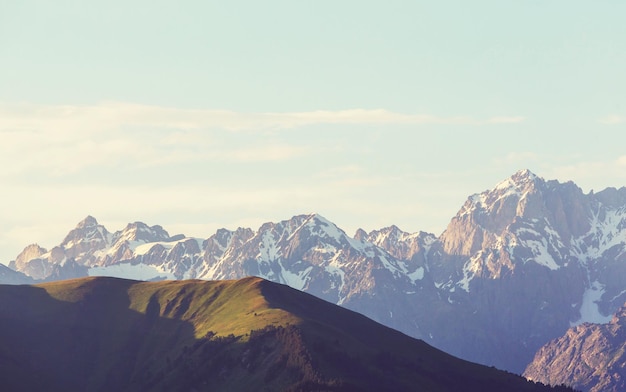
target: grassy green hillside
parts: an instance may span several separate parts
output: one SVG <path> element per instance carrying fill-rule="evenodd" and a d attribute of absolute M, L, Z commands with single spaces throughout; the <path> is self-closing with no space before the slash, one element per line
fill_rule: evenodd
<path fill-rule="evenodd" d="M 86 278 L 31 286 L 0 286 L 0 381 L 3 390 L 20 391 L 111 391 L 281 391 L 285 390 L 380 391 L 472 391 L 534 391 L 545 390 L 543 386 L 530 383 L 520 377 L 456 359 L 419 341 L 376 323 L 360 315 L 285 286 L 254 278 L 231 281 L 188 281 L 140 282 L 110 278 Z"/>

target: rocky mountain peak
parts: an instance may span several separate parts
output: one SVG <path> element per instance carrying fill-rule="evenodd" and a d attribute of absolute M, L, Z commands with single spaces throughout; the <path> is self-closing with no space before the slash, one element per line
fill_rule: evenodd
<path fill-rule="evenodd" d="M 354 238 L 359 241 L 366 241 L 368 235 L 366 231 L 361 228 L 360 228 L 358 229 L 357 229 L 354 235 Z"/>
<path fill-rule="evenodd" d="M 142 222 L 133 222 L 135 223 L 130 223 L 120 232 L 115 233 L 114 236 L 116 240 L 121 239 L 132 241 L 154 242 L 159 241 L 165 241 L 170 238 L 169 233 L 163 229 L 160 225 L 149 226 Z"/>
<path fill-rule="evenodd" d="M 559 193 L 565 193 L 569 196 L 572 192 L 568 190 L 562 190 L 563 186 L 558 183 L 550 187 L 546 186 L 546 181 L 526 169 L 519 171 L 498 184 L 492 189 L 470 196 L 462 208 L 451 221 L 441 238 L 446 254 L 469 256 L 486 247 L 491 247 L 514 224 L 519 225 L 523 222 L 543 222 L 547 214 L 546 205 L 552 202 L 561 203 L 563 197 Z M 549 216 L 548 221 L 554 220 Z"/>
<path fill-rule="evenodd" d="M 517 172 L 512 175 L 495 186 L 495 190 L 508 189 L 523 190 L 529 188 L 534 187 L 544 182 L 543 179 L 527 169 L 525 169 Z"/>
<path fill-rule="evenodd" d="M 334 226 L 336 225 L 321 215 L 317 213 L 311 213 L 313 214 L 304 215 L 303 217 L 305 218 L 305 222 L 310 222 L 315 225 Z"/>
<path fill-rule="evenodd" d="M 31 244 L 26 246 L 22 252 L 17 256 L 15 260 L 11 265 L 13 268 L 18 269 L 24 268 L 25 265 L 31 260 L 38 258 L 47 252 L 47 250 L 37 244 Z"/>
<path fill-rule="evenodd" d="M 475 220 L 481 221 L 481 216 L 489 215 L 497 217 L 499 221 L 506 220 L 508 225 L 516 215 L 519 215 L 532 198 L 537 195 L 543 193 L 545 186 L 545 181 L 526 169 L 518 172 L 498 184 L 493 188 L 478 194 L 471 195 L 454 219 L 459 219 L 465 216 L 473 216 Z M 503 230 L 502 224 L 499 228 L 495 231 Z"/>
<path fill-rule="evenodd" d="M 342 230 L 329 220 L 319 214 L 315 213 L 313 214 L 297 216 L 293 217 L 291 221 L 299 222 L 299 226 L 295 231 L 303 231 L 309 235 L 319 236 L 323 238 L 332 238 L 337 241 L 342 242 L 347 236 L 343 230 Z"/>
<path fill-rule="evenodd" d="M 93 216 L 89 216 L 77 224 L 75 229 L 71 230 L 67 235 L 61 245 L 66 248 L 71 247 L 77 243 L 85 241 L 90 242 L 107 242 L 108 232 L 104 226 L 100 225 Z"/>
<path fill-rule="evenodd" d="M 46 249 L 36 244 L 30 244 L 9 264 L 9 267 L 21 272 L 35 279 L 41 279 L 45 277 L 47 272 L 46 263 L 43 259 L 45 259 L 48 252 Z"/>
<path fill-rule="evenodd" d="M 402 241 L 406 239 L 410 234 L 405 232 L 400 229 L 395 225 L 390 225 L 392 226 L 385 227 L 379 230 L 374 230 L 367 234 L 366 240 L 379 246 L 385 243 Z"/>
<path fill-rule="evenodd" d="M 378 230 L 374 230 L 369 233 L 357 233 L 355 238 L 359 240 L 368 242 L 383 249 L 396 258 L 402 260 L 412 260 L 416 258 L 423 260 L 424 254 L 436 240 L 437 238 L 432 234 L 421 231 L 416 233 L 409 233 L 402 230 L 397 225 L 392 225 Z"/>
<path fill-rule="evenodd" d="M 511 180 L 517 184 L 523 184 L 534 183 L 538 180 L 541 180 L 541 178 L 532 172 L 528 169 L 522 169 L 515 173 L 510 177 Z"/>
<path fill-rule="evenodd" d="M 95 251 L 106 248 L 110 242 L 110 234 L 105 227 L 99 224 L 94 217 L 88 216 L 83 220 L 72 230 L 68 233 L 60 245 L 64 250 L 67 259 L 89 259 Z"/>
<path fill-rule="evenodd" d="M 98 226 L 98 224 L 97 220 L 93 216 L 89 215 L 77 224 L 76 228 L 80 229 Z"/>
<path fill-rule="evenodd" d="M 31 244 L 27 246 L 24 249 L 17 258 L 17 259 L 24 258 L 34 258 L 38 257 L 47 252 L 47 250 L 37 244 Z"/>
<path fill-rule="evenodd" d="M 481 202 L 488 208 L 499 201 L 499 200 L 513 196 L 514 199 L 521 200 L 530 193 L 531 193 L 541 190 L 545 182 L 544 180 L 527 169 L 516 172 L 510 177 L 496 185 L 493 189 L 480 194 L 477 201 Z"/>

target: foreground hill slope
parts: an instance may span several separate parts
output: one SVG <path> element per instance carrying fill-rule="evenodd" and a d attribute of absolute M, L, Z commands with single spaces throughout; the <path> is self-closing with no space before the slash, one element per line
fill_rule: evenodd
<path fill-rule="evenodd" d="M 565 383 L 583 391 L 598 392 L 617 392 L 626 390 L 626 306 L 623 306 L 608 324 L 595 324 L 585 323 L 569 329 L 565 335 L 546 344 L 537 353 L 533 361 L 528 366 L 524 375 L 537 381 L 552 383 Z"/>
<path fill-rule="evenodd" d="M 188 390 L 333 390 L 337 391 L 412 390 L 437 391 L 477 390 L 542 391 L 550 388 L 529 382 L 518 376 L 454 358 L 420 341 L 378 324 L 363 316 L 288 287 L 258 278 L 249 278 L 233 281 L 187 281 L 141 282 L 112 278 L 84 278 L 31 286 L 0 286 L 0 377 L 8 390 L 84 391 Z"/>

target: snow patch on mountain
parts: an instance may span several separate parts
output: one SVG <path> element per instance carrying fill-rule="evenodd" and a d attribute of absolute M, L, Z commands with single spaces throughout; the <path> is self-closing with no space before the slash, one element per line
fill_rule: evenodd
<path fill-rule="evenodd" d="M 470 292 L 470 282 L 476 275 L 480 270 L 482 263 L 483 253 L 482 251 L 466 261 L 462 268 L 463 278 L 458 281 L 456 285 L 468 293 Z"/>
<path fill-rule="evenodd" d="M 346 298 L 346 294 L 343 293 L 345 284 L 345 277 L 346 273 L 341 267 L 340 261 L 341 254 L 337 253 L 330 261 L 327 265 L 324 266 L 324 270 L 332 276 L 338 276 L 340 280 L 339 288 L 336 286 L 334 280 L 335 279 L 331 280 L 331 288 L 335 289 L 336 287 L 339 297 L 337 304 L 342 305 Z"/>
<path fill-rule="evenodd" d="M 309 274 L 313 270 L 313 266 L 310 266 L 303 270 L 299 272 L 295 273 L 288 270 L 283 266 L 282 262 L 278 261 L 281 268 L 280 275 L 280 283 L 283 283 L 291 287 L 302 291 L 310 279 Z"/>
<path fill-rule="evenodd" d="M 605 324 L 610 322 L 613 316 L 612 314 L 607 316 L 602 314 L 599 309 L 598 303 L 601 299 L 605 291 L 605 287 L 597 281 L 591 283 L 590 287 L 585 290 L 580 308 L 580 313 L 581 317 L 576 321 L 570 323 L 571 327 L 586 323 Z"/>
<path fill-rule="evenodd" d="M 394 263 L 383 254 L 381 254 L 378 258 L 381 262 L 385 269 L 391 272 L 394 277 L 399 277 L 407 274 L 406 267 L 401 263 Z M 371 257 L 374 255 L 370 256 Z"/>
<path fill-rule="evenodd" d="M 309 229 L 309 233 L 321 235 L 323 237 L 330 238 L 334 239 L 337 243 L 341 243 L 343 238 L 347 237 L 345 233 L 340 229 L 336 225 L 325 218 L 318 214 L 315 214 L 310 216 L 305 225 Z"/>
<path fill-rule="evenodd" d="M 556 270 L 560 268 L 560 267 L 551 255 L 548 249 L 548 244 L 546 238 L 542 238 L 539 240 L 527 240 L 524 242 L 525 246 L 529 248 L 533 252 L 533 257 L 523 261 L 533 261 L 540 265 L 547 267 L 552 270 Z"/>
<path fill-rule="evenodd" d="M 268 231 L 263 234 L 260 246 L 258 258 L 261 260 L 268 261 L 278 260 L 280 253 L 280 248 L 278 247 L 272 231 Z"/>
<path fill-rule="evenodd" d="M 528 170 L 521 170 L 505 180 L 497 184 L 493 189 L 477 194 L 471 195 L 457 216 L 461 217 L 473 214 L 478 209 L 483 209 L 487 211 L 493 211 L 494 207 L 499 205 L 502 200 L 514 198 L 520 201 L 526 198 L 533 189 L 540 178 Z"/>
<path fill-rule="evenodd" d="M 417 280 L 421 280 L 424 278 L 425 270 L 423 267 L 418 267 L 416 270 L 410 273 L 407 273 L 407 275 L 413 284 L 415 284 Z"/>
<path fill-rule="evenodd" d="M 326 243 L 320 243 L 313 248 L 312 247 L 312 251 L 323 254 L 335 254 L 338 250 L 336 246 Z"/>
<path fill-rule="evenodd" d="M 176 277 L 171 273 L 162 270 L 154 266 L 145 264 L 118 263 L 110 266 L 92 267 L 88 269 L 88 276 L 105 276 L 147 281 L 151 280 L 172 279 L 176 279 Z"/>
<path fill-rule="evenodd" d="M 622 247 L 619 256 L 625 252 L 624 245 L 626 241 L 626 211 L 623 207 L 622 209 L 610 210 L 603 213 L 597 211 L 593 216 L 590 223 L 591 227 L 587 234 L 577 239 L 574 243 L 574 249 L 578 251 L 578 256 L 588 260 L 592 260 L 600 257 L 608 250 L 616 246 Z"/>
<path fill-rule="evenodd" d="M 151 242 L 145 243 L 142 241 L 129 241 L 128 245 L 133 252 L 133 257 L 143 256 L 149 253 L 154 247 L 158 245 L 169 251 L 170 250 L 180 243 L 184 243 L 191 239 L 197 241 L 199 249 L 201 248 L 204 240 L 199 238 L 190 238 L 186 237 L 176 241 L 165 241 Z"/>

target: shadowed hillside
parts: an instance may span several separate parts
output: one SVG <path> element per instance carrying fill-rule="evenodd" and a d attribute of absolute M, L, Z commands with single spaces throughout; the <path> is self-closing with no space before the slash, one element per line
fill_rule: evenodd
<path fill-rule="evenodd" d="M 436 391 L 481 390 L 540 391 L 549 388 L 528 382 L 521 377 L 457 359 L 405 335 L 376 323 L 360 315 L 285 286 L 254 278 L 231 281 L 190 281 L 140 282 L 109 278 L 86 278 L 31 286 L 0 286 L 0 374 L 4 389 L 15 391 L 110 391 L 174 391 L 325 390 L 334 391 L 415 390 Z"/>

